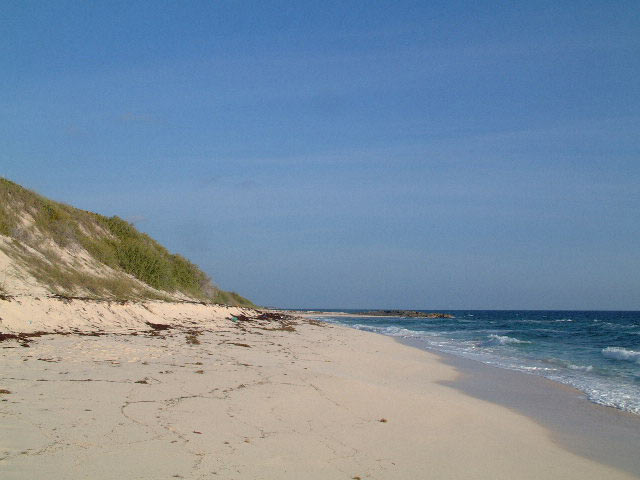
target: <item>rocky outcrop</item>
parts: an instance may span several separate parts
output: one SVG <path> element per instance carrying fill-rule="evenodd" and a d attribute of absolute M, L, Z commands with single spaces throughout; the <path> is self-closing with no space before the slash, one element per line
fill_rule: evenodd
<path fill-rule="evenodd" d="M 426 312 L 411 310 L 374 310 L 370 311 L 363 312 L 360 314 L 367 316 L 390 316 L 399 317 L 422 318 L 455 318 L 455 316 L 451 314 L 447 313 L 433 312 Z"/>

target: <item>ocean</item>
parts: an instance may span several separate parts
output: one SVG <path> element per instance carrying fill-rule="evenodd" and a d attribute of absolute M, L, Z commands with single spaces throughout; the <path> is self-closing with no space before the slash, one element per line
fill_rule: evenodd
<path fill-rule="evenodd" d="M 581 390 L 594 403 L 613 407 L 640 415 L 640 312 L 584 311 L 428 311 L 453 314 L 454 318 L 431 318 L 340 316 L 322 318 L 322 320 L 395 337 L 410 338 L 425 349 L 439 351 L 478 361 L 498 367 L 539 375 Z M 348 314 L 357 314 L 363 310 L 339 310 Z"/>

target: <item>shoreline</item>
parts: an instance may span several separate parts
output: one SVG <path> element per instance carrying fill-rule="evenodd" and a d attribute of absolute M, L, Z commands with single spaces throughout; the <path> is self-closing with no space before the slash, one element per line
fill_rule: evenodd
<path fill-rule="evenodd" d="M 590 404 L 613 410 L 640 420 L 640 414 L 611 405 L 602 404 L 588 398 L 587 394 L 578 388 L 569 383 L 539 375 L 518 370 L 514 370 L 507 367 L 497 366 L 490 363 L 486 363 L 481 360 L 475 360 L 464 356 L 446 352 L 428 346 L 422 342 L 417 338 L 412 337 L 394 336 L 391 337 L 405 344 L 440 355 L 444 358 L 461 359 L 493 368 L 503 371 L 517 372 L 527 377 L 532 376 L 538 378 L 543 378 L 554 385 L 564 387 L 576 392 Z M 369 316 L 358 313 L 319 311 L 304 311 L 301 316 L 307 318 L 316 318 L 320 319 L 337 317 L 356 318 L 372 318 Z M 382 318 L 405 318 L 398 316 L 378 316 Z M 343 324 L 342 325 L 352 328 L 349 324 Z M 288 311 L 293 314 L 296 311 Z M 379 334 L 385 335 L 383 332 Z"/>
<path fill-rule="evenodd" d="M 640 478 L 640 458 L 637 454 L 637 447 L 640 443 L 640 415 L 591 401 L 584 392 L 570 385 L 541 376 L 491 365 L 475 360 L 430 348 L 416 338 L 390 337 L 397 342 L 435 355 L 444 363 L 453 367 L 460 373 L 455 380 L 442 383 L 465 394 L 506 407 L 533 420 L 548 430 L 552 439 L 560 447 L 585 458 L 595 459 L 601 463 L 622 469 Z M 363 315 L 342 312 L 304 312 L 302 316 L 310 318 L 337 317 L 367 317 Z"/>
<path fill-rule="evenodd" d="M 468 394 L 450 386 L 462 377 L 460 370 L 433 353 L 401 344 L 386 336 L 303 318 L 274 321 L 267 315 L 201 306 L 152 305 L 153 315 L 146 309 L 112 305 L 74 319 L 67 316 L 90 306 L 75 301 L 71 304 L 55 303 L 57 315 L 40 317 L 36 324 L 55 334 L 36 337 L 26 346 L 13 339 L 0 343 L 0 417 L 5 435 L 0 436 L 0 477 L 8 479 L 36 478 L 109 480 L 119 478 L 155 479 L 343 479 L 381 480 L 431 477 L 498 480 L 554 478 L 586 480 L 639 478 L 634 474 L 558 447 L 547 428 L 515 410 Z M 72 327 L 81 325 L 103 332 L 98 336 L 71 332 Z M 5 318 L 8 310 L 3 310 L 4 325 L 17 325 L 19 318 Z M 54 333 L 68 323 L 67 331 Z M 16 303 L 11 311 L 20 313 Z"/>
<path fill-rule="evenodd" d="M 406 338 L 394 338 L 398 343 L 434 354 L 444 363 L 453 367 L 460 373 L 457 378 L 444 384 L 473 397 L 500 405 L 527 416 L 548 430 L 553 440 L 561 447 L 571 452 L 624 470 L 640 477 L 640 458 L 637 454 L 637 447 L 640 443 L 640 416 L 623 410 L 594 403 L 581 391 L 571 386 L 541 376 L 490 365 L 474 360 L 428 348 L 418 340 Z"/>

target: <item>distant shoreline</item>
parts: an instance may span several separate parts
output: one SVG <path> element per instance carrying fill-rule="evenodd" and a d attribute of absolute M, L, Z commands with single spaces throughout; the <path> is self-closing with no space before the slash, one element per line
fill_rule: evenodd
<path fill-rule="evenodd" d="M 284 309 L 284 311 L 307 318 L 314 317 L 328 318 L 329 317 L 380 317 L 395 318 L 399 317 L 420 318 L 455 318 L 453 314 L 434 312 L 423 312 L 412 310 L 380 310 L 364 311 L 355 313 L 343 312 L 318 311 L 308 310 L 288 310 Z"/>

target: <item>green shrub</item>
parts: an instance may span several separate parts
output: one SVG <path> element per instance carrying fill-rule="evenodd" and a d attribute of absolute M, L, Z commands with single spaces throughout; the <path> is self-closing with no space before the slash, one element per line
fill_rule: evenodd
<path fill-rule="evenodd" d="M 6 251 L 18 256 L 36 278 L 60 293 L 83 289 L 97 296 L 114 296 L 118 298 L 132 298 L 136 295 L 152 298 L 170 298 L 148 290 L 142 291 L 126 274 L 130 275 L 153 288 L 171 293 L 178 291 L 198 299 L 234 305 L 253 305 L 250 301 L 233 292 L 225 292 L 216 288 L 206 273 L 181 255 L 173 254 L 146 234 L 139 232 L 132 224 L 117 216 L 107 217 L 49 200 L 6 179 L 0 177 L 0 234 L 14 237 L 13 249 Z M 122 273 L 115 278 L 92 275 L 67 266 L 41 242 L 43 236 L 64 248 L 72 249 L 79 244 L 97 261 Z M 28 213 L 34 220 L 33 231 L 40 235 L 30 235 L 23 232 L 19 222 L 19 212 Z M 46 261 L 25 250 L 25 245 L 35 249 L 44 255 Z"/>
<path fill-rule="evenodd" d="M 2 235 L 9 236 L 11 232 L 12 229 L 8 219 L 2 210 L 0 210 L 0 234 Z"/>
<path fill-rule="evenodd" d="M 170 291 L 175 289 L 176 285 L 176 281 L 172 274 L 172 270 L 170 262 L 150 245 L 146 244 L 138 239 L 130 238 L 120 243 L 116 249 L 116 257 L 121 268 L 126 272 L 155 288 Z"/>
<path fill-rule="evenodd" d="M 117 238 L 121 240 L 138 237 L 142 235 L 137 231 L 133 225 L 117 216 L 109 217 L 105 217 L 97 215 L 97 219 Z"/>
<path fill-rule="evenodd" d="M 229 292 L 221 290 L 218 290 L 214 298 L 214 303 L 220 304 L 237 306 L 256 307 L 254 303 L 247 299 L 241 296 L 235 292 Z"/>

